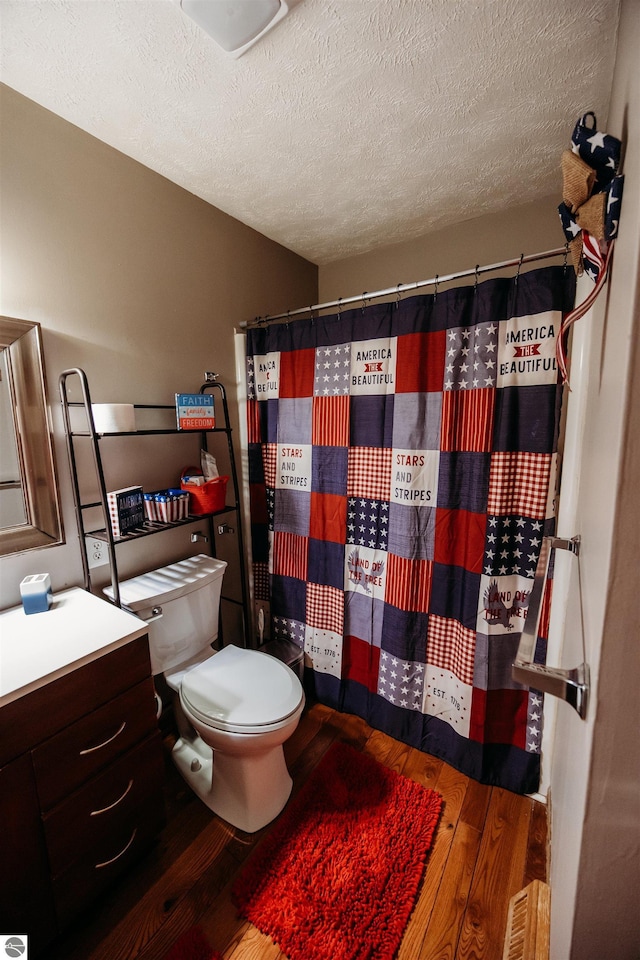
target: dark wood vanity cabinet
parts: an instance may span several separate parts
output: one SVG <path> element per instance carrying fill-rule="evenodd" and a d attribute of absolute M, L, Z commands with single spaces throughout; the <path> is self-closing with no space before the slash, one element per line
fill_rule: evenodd
<path fill-rule="evenodd" d="M 4 931 L 29 934 L 36 954 L 92 900 L 131 864 L 156 837 L 164 822 L 164 765 L 146 637 L 142 636 L 0 708 L 0 811 L 3 827 L 0 837 L 0 925 Z M 15 872 L 6 866 L 15 862 Z"/>
<path fill-rule="evenodd" d="M 0 768 L 0 928 L 4 933 L 29 934 L 32 952 L 37 953 L 51 940 L 57 928 L 49 875 L 48 860 L 33 770 L 29 754 L 25 754 Z"/>

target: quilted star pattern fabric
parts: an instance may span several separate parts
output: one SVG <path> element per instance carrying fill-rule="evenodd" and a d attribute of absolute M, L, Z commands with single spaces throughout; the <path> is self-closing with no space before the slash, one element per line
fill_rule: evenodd
<path fill-rule="evenodd" d="M 554 344 L 563 315 L 573 304 L 575 278 L 571 270 L 553 267 L 401 301 L 365 307 L 337 315 L 250 329 L 247 340 L 248 427 L 254 585 L 257 598 L 271 602 L 271 635 L 291 639 L 304 650 L 307 681 L 320 701 L 363 717 L 374 726 L 446 761 L 476 779 L 525 793 L 538 789 L 543 697 L 513 682 L 511 675 L 543 536 L 553 531 L 560 394 Z M 543 661 L 551 586 L 549 582 L 536 656 Z"/>

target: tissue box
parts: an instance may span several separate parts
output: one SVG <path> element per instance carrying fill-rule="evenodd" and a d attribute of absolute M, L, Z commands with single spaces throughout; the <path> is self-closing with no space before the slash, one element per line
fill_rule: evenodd
<path fill-rule="evenodd" d="M 20 591 L 25 614 L 31 614 L 45 612 L 51 607 L 53 600 L 50 578 L 50 574 L 37 574 L 28 576 L 21 581 L 20 586 Z"/>

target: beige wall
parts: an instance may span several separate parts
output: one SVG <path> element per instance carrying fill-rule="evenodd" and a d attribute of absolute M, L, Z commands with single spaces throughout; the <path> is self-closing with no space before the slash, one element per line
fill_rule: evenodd
<path fill-rule="evenodd" d="M 559 174 L 557 192 L 538 201 L 442 229 L 419 239 L 384 247 L 369 254 L 359 255 L 320 267 L 320 302 L 387 288 L 457 272 L 516 258 L 522 255 L 563 247 L 564 239 L 557 214 L 558 194 L 562 188 Z M 463 283 L 474 282 L 467 279 Z"/>
<path fill-rule="evenodd" d="M 318 268 L 2 85 L 0 107 L 2 121 L 1 152 L 0 313 L 42 323 L 49 392 L 64 505 L 67 545 L 0 560 L 0 608 L 19 602 L 19 580 L 33 572 L 50 572 L 54 590 L 81 583 L 82 577 L 58 400 L 58 375 L 64 368 L 82 367 L 88 375 L 93 402 L 173 403 L 174 392 L 198 389 L 205 369 L 219 372 L 229 392 L 236 427 L 233 327 L 239 322 L 317 299 Z M 142 464 L 127 464 L 132 448 L 116 452 L 121 470 L 113 482 L 137 483 L 149 464 L 155 487 L 175 484 L 184 454 L 178 448 L 163 462 L 164 445 L 142 448 Z M 143 540 L 144 549 L 119 554 L 126 567 L 142 567 L 192 553 L 187 528 Z M 221 549 L 234 551 L 226 537 Z"/>

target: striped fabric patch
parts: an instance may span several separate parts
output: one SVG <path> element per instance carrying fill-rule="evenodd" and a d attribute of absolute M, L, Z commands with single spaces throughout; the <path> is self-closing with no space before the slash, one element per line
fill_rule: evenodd
<path fill-rule="evenodd" d="M 260 407 L 258 401 L 249 399 L 247 402 L 247 421 L 248 443 L 260 443 L 261 439 L 260 420 Z"/>
<path fill-rule="evenodd" d="M 321 397 L 317 396 L 313 398 L 312 419 L 312 441 L 313 445 L 336 446 L 349 446 L 349 423 L 350 397 L 343 395 L 332 397 Z"/>
<path fill-rule="evenodd" d="M 301 580 L 307 580 L 307 556 L 308 538 L 294 534 L 276 531 L 273 536 L 272 571 L 274 575 L 297 578 Z"/>
<path fill-rule="evenodd" d="M 429 609 L 432 579 L 432 562 L 427 560 L 406 559 L 389 552 L 386 584 L 385 601 L 403 610 L 414 610 L 427 613 Z"/>
<path fill-rule="evenodd" d="M 495 395 L 495 390 L 491 388 L 483 388 L 464 391 L 446 391 L 443 395 L 441 430 L 441 450 L 446 451 L 465 451 L 490 452 L 492 443 Z"/>

